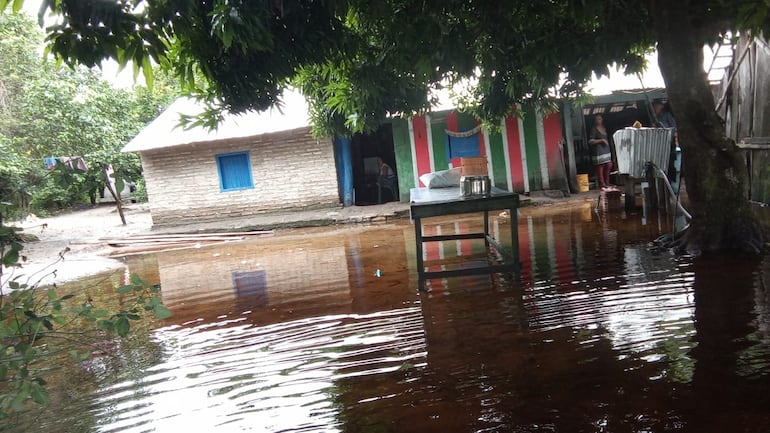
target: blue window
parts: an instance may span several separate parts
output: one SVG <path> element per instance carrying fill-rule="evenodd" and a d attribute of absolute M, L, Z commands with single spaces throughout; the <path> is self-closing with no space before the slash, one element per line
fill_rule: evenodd
<path fill-rule="evenodd" d="M 448 157 L 450 160 L 454 158 L 480 156 L 479 133 L 466 137 L 457 137 L 447 136 Z"/>
<path fill-rule="evenodd" d="M 249 152 L 238 152 L 234 153 L 220 154 L 216 156 L 221 191 L 229 191 L 246 189 L 250 189 L 254 187 L 250 161 Z"/>

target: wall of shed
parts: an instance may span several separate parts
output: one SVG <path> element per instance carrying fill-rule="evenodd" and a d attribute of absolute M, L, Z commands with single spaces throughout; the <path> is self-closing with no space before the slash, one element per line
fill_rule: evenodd
<path fill-rule="evenodd" d="M 510 117 L 503 120 L 498 127 L 491 130 L 484 128 L 478 133 L 479 155 L 487 157 L 489 175 L 494 186 L 510 191 L 521 192 L 563 188 L 566 183 L 559 144 L 563 138 L 561 116 L 558 112 L 543 116 L 531 107 L 525 107 L 522 117 Z M 429 172 L 447 169 L 452 162 L 448 156 L 449 145 L 447 131 L 457 132 L 472 130 L 479 122 L 470 114 L 454 111 L 445 111 L 426 115 L 394 119 L 392 124 L 394 145 L 398 169 L 398 182 L 402 201 L 408 200 L 410 188 L 423 186 L 418 177 Z"/>
<path fill-rule="evenodd" d="M 295 130 L 246 138 L 201 143 L 143 152 L 141 156 L 151 212 L 154 225 L 164 225 L 195 221 L 206 221 L 302 208 L 319 208 L 339 205 L 338 189 L 333 150 L 331 139 L 317 140 L 312 137 L 308 127 Z M 218 153 L 249 151 L 255 188 L 235 191 L 221 192 L 216 159 Z"/>
<path fill-rule="evenodd" d="M 758 37 L 749 48 L 749 53 L 737 69 L 731 72 L 735 76 L 731 85 L 731 94 L 729 107 L 730 113 L 726 113 L 723 108 L 720 114 L 729 118 L 729 126 L 728 135 L 737 140 L 749 137 L 770 137 L 770 104 L 766 104 L 770 96 L 770 45 Z M 748 38 L 744 37 L 739 40 L 735 52 L 736 59 L 746 48 L 749 43 Z"/>
<path fill-rule="evenodd" d="M 770 45 L 760 37 L 752 42 L 744 35 L 738 42 L 733 61 L 737 62 L 741 54 L 748 48 L 748 54 L 739 66 L 731 72 L 734 76 L 729 92 L 728 104 L 721 108 L 720 113 L 726 120 L 727 135 L 737 141 L 752 139 L 758 142 L 770 142 L 770 104 L 766 101 L 770 100 Z M 770 150 L 753 150 L 747 151 L 750 179 L 750 199 L 759 202 L 770 203 Z M 721 85 L 722 89 L 726 85 L 729 74 Z"/>

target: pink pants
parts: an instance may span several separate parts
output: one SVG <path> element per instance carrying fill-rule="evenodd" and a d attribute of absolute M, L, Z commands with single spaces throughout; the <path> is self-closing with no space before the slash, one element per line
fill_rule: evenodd
<path fill-rule="evenodd" d="M 610 182 L 610 173 L 612 166 L 612 162 L 607 162 L 602 164 L 596 165 L 597 177 L 598 182 L 600 187 L 604 187 L 609 186 Z"/>

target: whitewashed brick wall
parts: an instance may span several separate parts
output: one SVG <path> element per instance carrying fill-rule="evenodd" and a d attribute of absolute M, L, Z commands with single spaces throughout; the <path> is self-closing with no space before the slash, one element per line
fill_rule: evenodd
<path fill-rule="evenodd" d="M 316 140 L 311 136 L 309 127 L 295 130 L 252 137 L 201 143 L 142 152 L 141 156 L 151 212 L 154 225 L 164 225 L 195 221 L 203 221 L 304 208 L 319 208 L 339 205 L 338 187 L 331 139 Z M 254 184 L 254 189 L 221 192 L 216 159 L 217 154 L 249 150 Z"/>

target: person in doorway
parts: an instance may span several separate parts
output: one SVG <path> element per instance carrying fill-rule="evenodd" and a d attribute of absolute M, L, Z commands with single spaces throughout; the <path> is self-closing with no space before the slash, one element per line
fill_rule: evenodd
<path fill-rule="evenodd" d="M 676 122 L 668 104 L 665 104 L 661 101 L 655 101 L 653 104 L 656 126 L 672 129 L 672 139 L 669 162 L 667 172 L 669 178 L 674 179 L 676 178 L 677 174 L 675 166 L 676 155 L 676 151 L 679 146 L 677 127 Z"/>
<path fill-rule="evenodd" d="M 378 176 L 384 179 L 391 179 L 395 178 L 395 173 L 391 167 L 386 163 L 385 163 L 381 157 L 377 157 L 377 162 L 379 173 L 378 171 Z"/>
<path fill-rule="evenodd" d="M 382 188 L 388 189 L 395 200 L 398 200 L 397 185 L 396 175 L 393 169 L 388 164 L 384 162 L 382 158 L 378 156 L 377 160 L 378 170 L 378 177 L 377 181 L 378 189 L 378 203 L 382 203 Z"/>
<path fill-rule="evenodd" d="M 666 105 L 661 101 L 654 101 L 653 106 L 657 124 L 661 127 L 668 128 L 676 128 L 676 123 L 671 111 L 666 109 Z"/>
<path fill-rule="evenodd" d="M 607 131 L 603 123 L 603 118 L 601 114 L 597 114 L 594 118 L 594 124 L 589 137 L 589 143 L 592 147 L 592 159 L 596 168 L 597 180 L 601 189 L 606 190 L 611 188 L 610 181 L 610 173 L 612 166 L 612 158 Z"/>
<path fill-rule="evenodd" d="M 674 144 L 678 147 L 678 140 L 677 127 L 676 122 L 671 111 L 667 107 L 667 105 L 660 101 L 655 101 L 653 104 L 656 125 L 660 127 L 673 129 L 673 136 Z"/>

